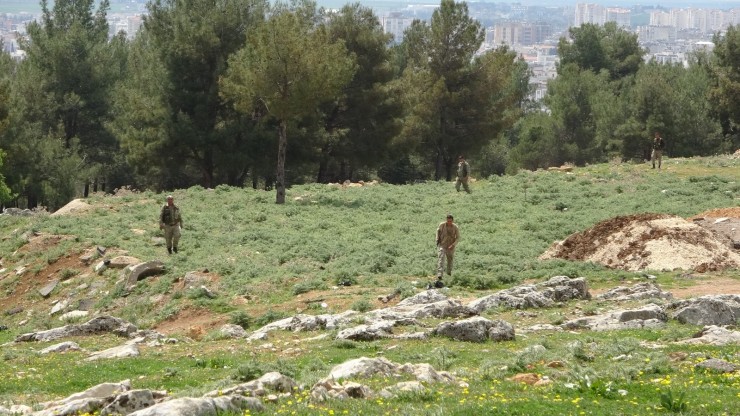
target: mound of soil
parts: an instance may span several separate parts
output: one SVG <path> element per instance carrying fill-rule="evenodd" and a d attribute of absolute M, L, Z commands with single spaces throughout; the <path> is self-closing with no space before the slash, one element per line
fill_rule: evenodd
<path fill-rule="evenodd" d="M 706 228 L 677 216 L 649 213 L 617 217 L 603 221 L 582 232 L 572 234 L 563 241 L 554 243 L 545 253 L 540 256 L 542 260 L 555 258 L 598 263 L 612 268 L 630 271 L 649 270 L 669 270 L 680 269 L 701 272 L 720 270 L 740 267 L 740 253 L 732 249 L 728 238 L 719 235 Z"/>
<path fill-rule="evenodd" d="M 83 213 L 88 211 L 93 208 L 91 205 L 81 199 L 74 199 L 67 204 L 63 207 L 49 215 L 52 216 L 57 216 L 75 214 Z"/>

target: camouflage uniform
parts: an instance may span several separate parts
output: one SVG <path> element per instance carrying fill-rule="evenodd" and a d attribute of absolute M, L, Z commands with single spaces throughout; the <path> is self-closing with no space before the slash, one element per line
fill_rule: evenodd
<path fill-rule="evenodd" d="M 665 142 L 663 138 L 656 134 L 652 146 L 653 149 L 651 155 L 652 168 L 655 168 L 656 160 L 658 164 L 658 169 L 661 169 L 662 157 L 663 150 L 665 147 Z"/>
<path fill-rule="evenodd" d="M 173 250 L 176 254 L 178 251 L 178 244 L 181 234 L 182 220 L 179 208 L 175 204 L 171 205 L 165 204 L 162 208 L 160 216 L 160 229 L 164 230 L 167 249 L 170 254 Z"/>
<path fill-rule="evenodd" d="M 455 247 L 460 239 L 460 234 L 458 226 L 451 222 L 442 222 L 437 229 L 436 238 L 438 255 L 437 270 L 437 275 L 438 279 L 441 279 L 445 270 L 445 260 L 446 262 L 446 271 L 449 276 L 451 274 L 453 263 Z"/>
<path fill-rule="evenodd" d="M 460 159 L 457 169 L 457 175 L 455 187 L 459 193 L 461 185 L 467 193 L 471 193 L 468 183 L 469 178 L 470 168 L 468 162 L 461 158 Z"/>

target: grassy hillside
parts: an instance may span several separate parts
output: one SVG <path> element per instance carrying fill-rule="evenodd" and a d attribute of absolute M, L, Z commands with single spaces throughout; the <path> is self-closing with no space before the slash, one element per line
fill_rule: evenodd
<path fill-rule="evenodd" d="M 309 385 L 347 358 L 383 355 L 396 362 L 425 362 L 457 373 L 470 387 L 444 386 L 429 394 L 417 394 L 388 401 L 350 401 L 310 407 L 303 396 L 273 405 L 272 413 L 326 414 L 330 413 L 474 414 L 652 414 L 661 410 L 661 396 L 668 388 L 685 393 L 691 414 L 721 414 L 740 392 L 737 378 L 707 375 L 699 392 L 689 388 L 698 376 L 691 367 L 672 364 L 665 355 L 674 349 L 738 360 L 738 347 L 673 347 L 657 352 L 644 347 L 644 341 L 664 343 L 690 335 L 698 328 L 672 323 L 666 331 L 535 335 L 500 344 L 470 344 L 434 338 L 428 341 L 380 341 L 361 343 L 326 340 L 303 343 L 299 340 L 315 335 L 280 334 L 270 341 L 274 348 L 261 349 L 244 341 L 222 340 L 211 330 L 220 323 L 235 322 L 253 329 L 279 317 L 302 313 L 333 313 L 383 307 L 376 297 L 396 290 L 405 295 L 413 294 L 432 280 L 436 262 L 434 231 L 447 213 L 453 213 L 462 233 L 448 295 L 469 300 L 526 281 L 541 281 L 556 275 L 585 276 L 592 288 L 612 287 L 625 280 L 642 279 L 643 274 L 611 270 L 602 266 L 558 260 L 543 262 L 536 258 L 555 241 L 614 216 L 646 212 L 667 213 L 686 217 L 714 208 L 740 206 L 740 159 L 724 157 L 667 160 L 660 172 L 642 164 L 604 164 L 562 172 L 521 172 L 514 176 L 484 178 L 472 184 L 473 194 L 456 193 L 452 183 L 434 182 L 403 186 L 379 184 L 353 188 L 324 185 L 296 186 L 289 190 L 286 205 L 274 205 L 274 192 L 224 187 L 208 190 L 197 187 L 173 192 L 185 224 L 178 254 L 169 256 L 158 242 L 157 216 L 165 195 L 148 192 L 121 192 L 114 196 L 97 195 L 86 200 L 94 208 L 85 214 L 50 217 L 0 217 L 0 269 L 0 323 L 10 328 L 0 333 L 0 344 L 20 334 L 63 324 L 48 314 L 55 301 L 93 301 L 93 310 L 124 318 L 139 326 L 199 340 L 145 351 L 141 357 L 93 364 L 69 359 L 71 355 L 37 356 L 46 345 L 6 345 L 0 365 L 0 400 L 27 403 L 63 396 L 101 382 L 132 378 L 136 388 L 164 388 L 179 396 L 209 391 L 275 368 Z M 125 292 L 119 270 L 107 270 L 99 276 L 78 260 L 81 253 L 96 246 L 106 247 L 109 253 L 126 253 L 144 261 L 162 259 L 167 272 L 141 281 L 132 293 Z M 488 316 L 519 324 L 556 323 L 587 310 L 608 310 L 605 304 L 575 303 L 525 316 L 503 311 Z M 505 377 L 524 371 L 540 372 L 562 381 L 576 382 L 576 388 L 565 388 L 560 382 L 536 391 L 505 381 Z M 182 283 L 185 273 L 206 270 L 215 299 Z M 663 288 L 690 286 L 680 271 L 656 273 Z M 95 351 L 121 342 L 113 337 L 90 337 L 79 344 Z M 737 269 L 694 278 L 698 279 L 739 279 Z M 37 290 L 54 278 L 63 280 L 46 299 Z M 554 359 L 566 360 L 566 369 L 546 368 L 543 364 Z M 609 359 L 619 351 L 631 357 L 618 365 Z M 546 352 L 527 352 L 530 345 L 545 345 Z M 626 397 L 612 394 L 617 388 L 628 390 Z M 20 266 L 27 268 L 20 276 L 14 272 Z M 29 231 L 39 234 L 28 242 Z"/>

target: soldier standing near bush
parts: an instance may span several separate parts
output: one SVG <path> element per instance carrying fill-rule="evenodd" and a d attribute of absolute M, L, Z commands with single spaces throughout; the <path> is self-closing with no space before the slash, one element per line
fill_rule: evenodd
<path fill-rule="evenodd" d="M 469 179 L 470 167 L 467 161 L 465 160 L 463 155 L 459 155 L 458 160 L 457 175 L 455 187 L 458 192 L 460 191 L 461 184 L 467 193 L 471 193 L 468 183 Z"/>
<path fill-rule="evenodd" d="M 651 157 L 652 167 L 654 170 L 656 163 L 656 159 L 658 163 L 658 169 L 662 168 L 661 167 L 663 149 L 665 148 L 665 142 L 660 133 L 656 131 L 654 139 L 652 145 L 652 150 Z"/>
<path fill-rule="evenodd" d="M 460 241 L 460 234 L 458 226 L 453 221 L 453 215 L 447 214 L 446 221 L 439 224 L 436 234 L 436 241 L 438 253 L 437 272 L 437 281 L 435 284 L 436 287 L 443 287 L 441 280 L 445 270 L 445 261 L 447 274 L 451 275 L 453 263 L 455 246 Z"/>
<path fill-rule="evenodd" d="M 182 221 L 179 208 L 173 203 L 173 197 L 169 194 L 166 198 L 167 203 L 162 208 L 160 216 L 160 229 L 164 230 L 167 250 L 170 255 L 173 251 L 177 254 L 178 250 L 178 243 L 181 235 L 180 230 L 182 226 Z"/>

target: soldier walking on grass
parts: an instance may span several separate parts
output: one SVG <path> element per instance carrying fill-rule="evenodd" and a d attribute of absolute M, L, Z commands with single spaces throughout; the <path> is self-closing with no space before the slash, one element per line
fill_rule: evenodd
<path fill-rule="evenodd" d="M 656 165 L 656 159 L 658 164 L 658 169 L 661 169 L 662 155 L 663 151 L 665 147 L 665 142 L 660 133 L 656 131 L 652 145 L 652 151 L 651 156 L 652 168 L 655 169 Z"/>
<path fill-rule="evenodd" d="M 460 239 L 460 234 L 458 226 L 453 221 L 453 215 L 447 214 L 446 221 L 439 224 L 436 234 L 436 241 L 438 253 L 437 270 L 437 281 L 435 284 L 436 287 L 442 287 L 443 285 L 441 281 L 445 270 L 445 262 L 447 275 L 451 275 L 453 263 L 455 247 Z"/>
<path fill-rule="evenodd" d="M 166 203 L 162 208 L 160 216 L 160 229 L 164 230 L 167 249 L 168 253 L 172 254 L 173 250 L 176 254 L 178 251 L 178 244 L 181 234 L 182 221 L 179 208 L 173 203 L 173 197 L 169 194 L 166 198 Z"/>
<path fill-rule="evenodd" d="M 460 191 L 460 186 L 462 186 L 467 193 L 471 193 L 468 183 L 469 181 L 470 167 L 468 163 L 462 154 L 458 158 L 457 175 L 455 187 L 458 192 Z"/>

